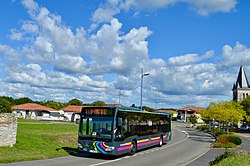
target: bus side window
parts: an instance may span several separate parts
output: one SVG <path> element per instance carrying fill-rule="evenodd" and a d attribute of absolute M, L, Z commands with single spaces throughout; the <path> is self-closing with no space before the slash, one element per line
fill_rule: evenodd
<path fill-rule="evenodd" d="M 117 141 L 121 141 L 125 139 L 128 135 L 127 132 L 128 134 L 127 129 L 127 121 L 126 114 L 122 112 L 118 112 L 118 117 L 116 125 L 116 128 L 115 137 Z M 118 120 L 119 121 L 121 120 L 123 121 L 119 122 L 120 124 L 121 122 L 121 126 L 119 125 L 118 124 Z"/>

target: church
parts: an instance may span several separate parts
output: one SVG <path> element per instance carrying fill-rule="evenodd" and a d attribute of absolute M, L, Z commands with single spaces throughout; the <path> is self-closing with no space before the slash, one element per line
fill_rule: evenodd
<path fill-rule="evenodd" d="M 233 90 L 232 88 L 233 94 L 233 100 L 236 101 L 241 101 L 245 99 L 249 94 L 250 96 L 250 88 L 248 80 L 246 74 L 242 65 L 241 64 L 240 68 L 236 82 L 236 83 L 233 84 Z"/>

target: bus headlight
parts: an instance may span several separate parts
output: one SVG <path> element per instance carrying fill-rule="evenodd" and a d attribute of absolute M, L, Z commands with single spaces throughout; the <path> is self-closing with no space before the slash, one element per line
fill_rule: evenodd
<path fill-rule="evenodd" d="M 78 147 L 79 149 L 83 149 L 83 147 L 81 143 L 78 143 Z"/>
<path fill-rule="evenodd" d="M 113 147 L 107 147 L 105 151 L 112 151 L 116 148 Z"/>

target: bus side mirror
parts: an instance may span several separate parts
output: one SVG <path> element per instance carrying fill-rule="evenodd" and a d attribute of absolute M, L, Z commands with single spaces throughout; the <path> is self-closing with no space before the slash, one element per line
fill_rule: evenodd
<path fill-rule="evenodd" d="M 122 118 L 118 118 L 118 127 L 121 127 L 122 125 Z"/>

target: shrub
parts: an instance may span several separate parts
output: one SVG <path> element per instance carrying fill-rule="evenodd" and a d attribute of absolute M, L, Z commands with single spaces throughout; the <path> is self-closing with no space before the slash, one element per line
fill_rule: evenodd
<path fill-rule="evenodd" d="M 201 126 L 197 126 L 198 129 L 204 131 L 208 131 L 209 130 L 209 126 L 203 125 Z"/>
<path fill-rule="evenodd" d="M 210 161 L 209 164 L 211 166 L 215 165 L 224 159 L 225 159 L 233 155 L 234 154 L 226 150 L 225 153 L 217 156 L 214 161 Z"/>
<path fill-rule="evenodd" d="M 237 136 L 230 135 L 228 138 L 229 138 L 229 141 L 237 145 L 240 145 L 242 142 L 241 138 Z"/>
<path fill-rule="evenodd" d="M 236 145 L 233 143 L 230 142 L 226 143 L 216 142 L 213 144 L 213 148 L 236 148 Z"/>
<path fill-rule="evenodd" d="M 217 142 L 219 142 L 223 144 L 229 143 L 230 141 L 228 136 L 226 135 L 221 135 L 217 138 Z"/>
<path fill-rule="evenodd" d="M 0 113 L 10 113 L 12 111 L 11 108 L 11 103 L 5 99 L 4 98 L 0 98 Z"/>
<path fill-rule="evenodd" d="M 211 132 L 214 136 L 218 137 L 218 136 L 226 134 L 226 132 L 222 130 L 216 129 L 212 129 Z"/>

